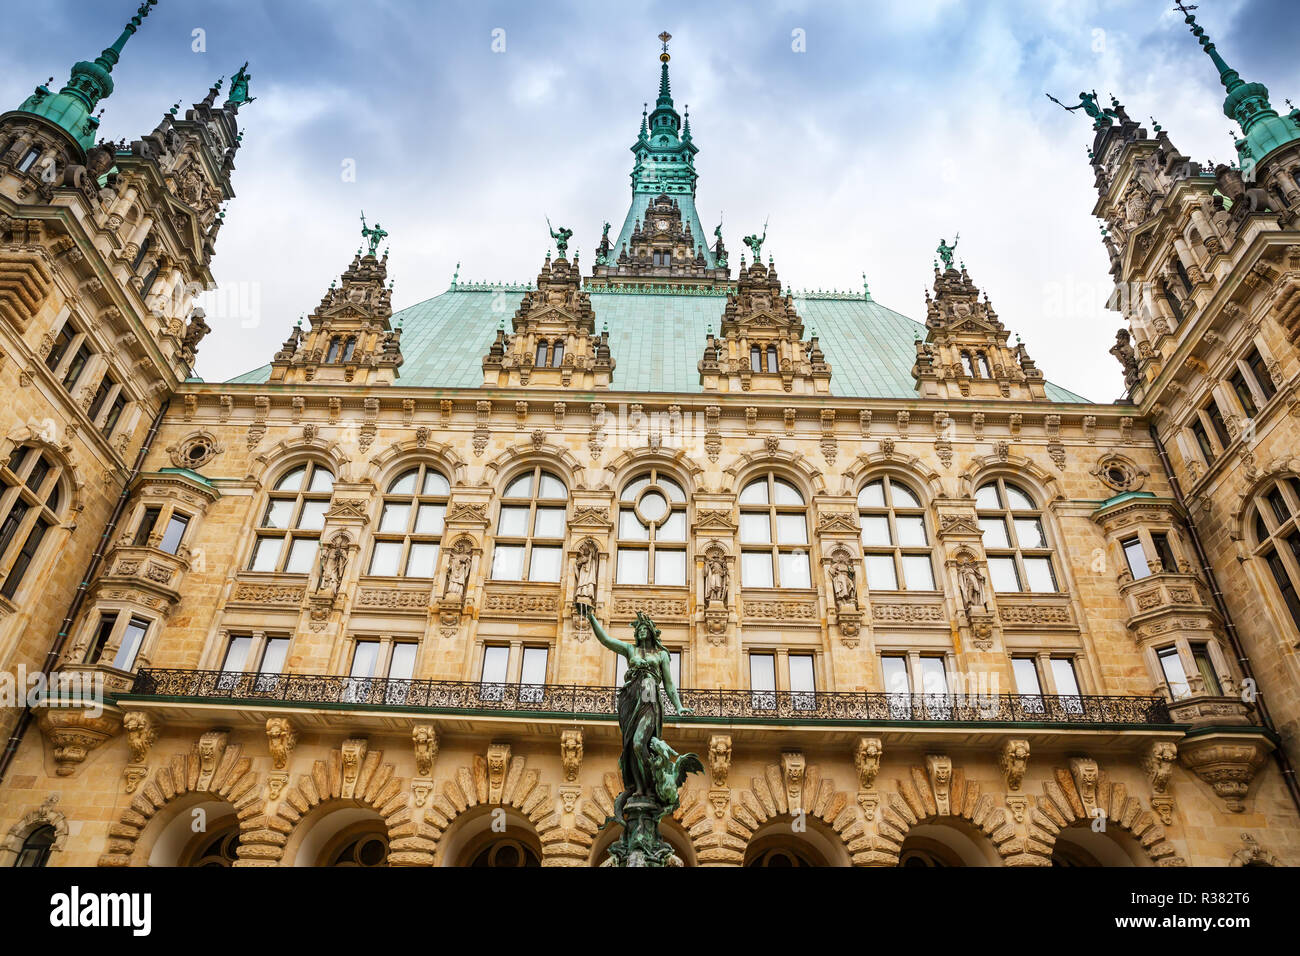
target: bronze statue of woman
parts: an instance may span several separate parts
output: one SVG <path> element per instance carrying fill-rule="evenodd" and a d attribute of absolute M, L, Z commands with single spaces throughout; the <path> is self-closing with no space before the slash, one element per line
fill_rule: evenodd
<path fill-rule="evenodd" d="M 623 860 L 635 855 L 651 859 L 672 854 L 656 832 L 659 818 L 677 808 L 677 791 L 688 773 L 704 770 L 696 754 L 678 755 L 663 739 L 663 707 L 660 692 L 661 686 L 678 715 L 691 715 L 693 710 L 682 705 L 672 674 L 670 654 L 659 641 L 660 631 L 644 612 L 639 612 L 633 624 L 634 641 L 630 643 L 612 638 L 595 618 L 593 608 L 584 604 L 581 608 L 600 643 L 629 661 L 617 698 L 618 717 L 623 743 L 619 763 L 624 789 L 615 802 L 615 820 L 629 829 L 622 841 L 610 850 Z M 636 811 L 636 820 L 625 819 L 625 808 Z M 622 865 L 646 865 L 641 863 L 626 863 Z"/>

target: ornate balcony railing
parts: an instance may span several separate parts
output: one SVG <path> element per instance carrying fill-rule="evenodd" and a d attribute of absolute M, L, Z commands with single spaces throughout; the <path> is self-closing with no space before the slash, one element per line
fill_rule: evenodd
<path fill-rule="evenodd" d="M 545 685 L 359 678 L 300 674 L 282 675 L 235 672 L 142 668 L 126 697 L 156 697 L 188 700 L 342 705 L 360 708 L 393 707 L 439 711 L 535 713 L 610 719 L 617 713 L 617 688 L 574 685 Z M 708 690 L 681 690 L 682 704 L 693 709 L 697 720 L 766 720 L 877 722 L 969 722 L 1079 724 L 1172 724 L 1168 708 L 1162 698 L 1115 696 L 959 695 Z M 672 720 L 672 706 L 665 701 L 665 714 Z"/>

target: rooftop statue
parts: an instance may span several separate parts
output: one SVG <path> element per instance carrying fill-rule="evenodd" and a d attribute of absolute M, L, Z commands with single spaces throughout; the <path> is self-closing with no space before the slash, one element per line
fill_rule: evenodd
<path fill-rule="evenodd" d="M 1049 94 L 1045 94 L 1048 98 L 1059 105 L 1067 111 L 1072 112 L 1083 108 L 1088 115 L 1094 119 L 1094 129 L 1098 130 L 1113 125 L 1113 121 L 1118 115 L 1114 109 L 1105 109 L 1098 106 L 1098 96 L 1095 90 L 1091 93 L 1080 92 L 1080 103 L 1072 107 L 1068 107 L 1058 99 Z"/>
<path fill-rule="evenodd" d="M 953 268 L 954 253 L 960 238 L 959 232 L 956 236 L 952 245 L 948 245 L 942 238 L 936 251 L 943 263 L 945 272 Z"/>
<path fill-rule="evenodd" d="M 566 255 L 568 242 L 573 234 L 572 230 L 562 226 L 556 231 L 550 224 L 549 217 L 547 217 L 548 229 L 551 237 L 555 240 L 558 256 L 563 259 Z"/>
<path fill-rule="evenodd" d="M 594 634 L 603 645 L 627 659 L 627 669 L 617 697 L 618 718 L 623 743 L 619 763 L 624 789 L 616 799 L 612 819 L 624 828 L 621 838 L 609 847 L 613 865 L 624 867 L 666 867 L 673 854 L 672 846 L 659 835 L 659 820 L 679 807 L 678 791 L 689 773 L 702 773 L 704 768 L 697 754 L 678 754 L 663 739 L 663 695 L 667 697 L 679 715 L 690 715 L 692 710 L 682 705 L 672 676 L 669 653 L 658 640 L 660 632 L 650 617 L 640 611 L 632 625 L 634 638 L 631 644 L 612 638 L 595 618 L 591 604 L 579 602 L 579 611 L 585 614 Z"/>
<path fill-rule="evenodd" d="M 388 237 L 389 233 L 381 228 L 383 227 L 377 222 L 374 228 L 368 228 L 366 224 L 366 219 L 363 211 L 361 217 L 362 227 L 361 234 L 363 238 L 367 238 L 369 243 L 369 255 L 374 256 L 380 242 Z"/>
<path fill-rule="evenodd" d="M 753 261 L 757 263 L 761 262 L 761 248 L 766 236 L 767 221 L 764 222 L 763 236 L 751 235 L 746 237 L 742 240 L 751 249 L 753 256 Z"/>
<path fill-rule="evenodd" d="M 252 102 L 257 98 L 248 96 L 248 90 L 251 74 L 247 73 L 247 60 L 232 79 L 230 93 L 226 105 L 238 105 Z"/>

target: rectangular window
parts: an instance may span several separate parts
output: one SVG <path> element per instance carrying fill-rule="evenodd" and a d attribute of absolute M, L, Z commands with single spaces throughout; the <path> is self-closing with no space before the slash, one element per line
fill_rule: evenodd
<path fill-rule="evenodd" d="M 1203 643 L 1190 644 L 1192 656 L 1204 685 L 1204 693 L 1213 696 L 1222 696 L 1220 682 L 1207 645 Z"/>
<path fill-rule="evenodd" d="M 1059 702 L 1067 711 L 1078 712 L 1082 706 L 1081 696 L 1073 661 L 1069 658 L 1055 658 L 1051 659 L 1052 676 L 1058 698 L 1067 698 Z"/>
<path fill-rule="evenodd" d="M 1165 573 L 1178 573 L 1179 569 L 1178 563 L 1169 542 L 1167 534 L 1154 532 L 1151 536 L 1155 547 L 1157 556 Z"/>
<path fill-rule="evenodd" d="M 402 544 L 397 541 L 375 541 L 368 573 L 377 576 L 397 576 Z"/>
<path fill-rule="evenodd" d="M 149 621 L 132 617 L 125 631 L 116 657 L 113 666 L 120 670 L 130 670 L 134 665 L 144 638 L 149 628 Z"/>
<path fill-rule="evenodd" d="M 1028 591 L 1042 593 L 1056 593 L 1058 589 L 1052 566 L 1051 560 L 1047 558 L 1025 557 L 1023 561 L 1026 575 L 1029 584 Z"/>
<path fill-rule="evenodd" d="M 289 638 L 267 638 L 259 670 L 263 674 L 282 674 L 289 644 Z"/>
<path fill-rule="evenodd" d="M 784 588 L 795 588 L 806 589 L 811 588 L 811 579 L 809 558 L 807 552 L 780 552 L 779 557 L 779 564 L 780 586 Z"/>
<path fill-rule="evenodd" d="M 43 539 L 50 526 L 48 522 L 42 518 L 38 518 L 32 528 L 22 548 L 12 564 L 8 576 L 0 587 L 0 594 L 9 599 L 14 597 L 28 569 L 33 561 Z"/>
<path fill-rule="evenodd" d="M 864 559 L 868 588 L 873 591 L 893 591 L 898 589 L 894 559 L 892 554 L 879 555 L 867 554 Z"/>
<path fill-rule="evenodd" d="M 812 710 L 816 708 L 814 664 L 814 656 L 810 654 L 789 654 L 790 686 L 793 707 L 797 710 Z"/>
<path fill-rule="evenodd" d="M 994 557 L 990 556 L 987 560 L 992 584 L 995 592 L 1005 592 L 1010 593 L 1022 591 L 1021 583 L 1014 558 L 1008 557 Z"/>
<path fill-rule="evenodd" d="M 430 578 L 434 577 L 438 558 L 439 546 L 428 542 L 412 542 L 409 549 L 405 574 L 409 577 Z"/>
<path fill-rule="evenodd" d="M 883 679 L 885 690 L 888 695 L 888 705 L 891 717 L 895 719 L 908 719 L 911 715 L 911 704 L 910 697 L 911 689 L 907 658 L 903 656 L 882 656 L 881 661 Z"/>
<path fill-rule="evenodd" d="M 1277 388 L 1263 358 L 1257 349 L 1252 349 L 1246 358 L 1247 363 L 1251 370 L 1257 385 L 1267 402 L 1276 394 Z"/>
<path fill-rule="evenodd" d="M 189 517 L 173 511 L 168 522 L 159 546 L 160 550 L 172 554 L 176 554 L 179 548 L 189 522 Z"/>
<path fill-rule="evenodd" d="M 148 544 L 148 539 L 153 532 L 160 515 L 160 508 L 147 508 L 137 530 L 132 542 L 134 546 L 144 546 Z"/>
<path fill-rule="evenodd" d="M 50 352 L 46 359 L 45 363 L 51 371 L 56 370 L 67 350 L 73 338 L 77 334 L 71 322 L 67 322 L 56 335 Z"/>
<path fill-rule="evenodd" d="M 519 545 L 508 545 L 496 544 L 493 554 L 492 575 L 493 580 L 523 580 L 524 547 Z"/>
<path fill-rule="evenodd" d="M 531 554 L 529 580 L 537 582 L 556 582 L 560 581 L 562 558 L 562 549 L 557 547 L 543 547 L 533 546 Z"/>
<path fill-rule="evenodd" d="M 1216 402 L 1212 398 L 1202 409 L 1209 420 L 1219 441 L 1220 447 L 1226 449 L 1231 443 L 1231 438 L 1223 416 Z"/>
<path fill-rule="evenodd" d="M 108 643 L 116 621 L 116 615 L 101 615 L 99 621 L 95 638 L 88 651 L 84 663 L 93 664 L 97 662 Z"/>
<path fill-rule="evenodd" d="M 1246 381 L 1245 376 L 1239 368 L 1228 380 L 1247 417 L 1254 418 L 1258 412 L 1254 397 Z"/>
<path fill-rule="evenodd" d="M 89 418 L 93 421 L 97 418 L 115 384 L 109 375 L 105 375 L 101 381 L 92 399 L 92 401 L 87 413 Z"/>
<path fill-rule="evenodd" d="M 1152 575 L 1140 538 L 1135 537 L 1123 541 L 1121 545 L 1125 555 L 1129 569 L 1135 581 Z"/>
<path fill-rule="evenodd" d="M 547 647 L 525 647 L 523 651 L 521 672 L 519 697 L 522 702 L 533 703 L 541 703 L 544 698 L 544 685 L 546 681 L 546 674 L 548 651 Z"/>
<path fill-rule="evenodd" d="M 1041 696 L 1041 688 L 1035 659 L 1028 657 L 1018 657 L 1012 659 L 1013 671 L 1017 693 L 1021 695 Z"/>
<path fill-rule="evenodd" d="M 682 586 L 686 584 L 686 551 L 657 549 L 655 553 L 655 584 L 662 586 Z"/>
<path fill-rule="evenodd" d="M 283 540 L 278 537 L 262 537 L 257 540 L 249 569 L 256 572 L 275 572 L 278 566 Z"/>
<path fill-rule="evenodd" d="M 90 348 L 83 344 L 73 356 L 63 379 L 63 386 L 70 391 L 75 385 L 91 356 Z"/>
<path fill-rule="evenodd" d="M 616 582 L 619 584 L 636 585 L 648 584 L 648 563 L 649 551 L 640 549 L 620 548 L 617 554 Z"/>
<path fill-rule="evenodd" d="M 502 645 L 489 645 L 484 648 L 483 666 L 481 679 L 484 684 L 504 684 L 506 681 L 509 652 L 508 646 Z"/>
<path fill-rule="evenodd" d="M 946 676 L 945 659 L 938 657 L 922 657 L 921 662 L 922 692 L 925 696 L 924 703 L 927 716 L 939 719 L 951 719 L 952 708 Z"/>
<path fill-rule="evenodd" d="M 106 416 L 105 420 L 100 430 L 104 436 L 111 436 L 124 408 L 126 404 L 126 399 L 120 391 L 113 401 Z"/>
<path fill-rule="evenodd" d="M 1168 688 L 1173 698 L 1177 699 L 1187 696 L 1190 690 L 1187 681 L 1185 670 L 1176 648 L 1171 646 L 1157 651 L 1158 659 Z"/>
<path fill-rule="evenodd" d="M 355 645 L 350 675 L 355 678 L 368 678 L 374 675 L 376 665 L 378 660 L 379 642 L 372 640 L 358 640 Z"/>
<path fill-rule="evenodd" d="M 934 590 L 933 568 L 930 557 L 926 555 L 903 555 L 901 559 L 904 573 L 904 587 L 908 590 Z"/>
<path fill-rule="evenodd" d="M 248 654 L 252 644 L 252 636 L 238 635 L 232 635 L 229 639 L 225 656 L 221 667 L 221 671 L 232 672 L 238 672 L 244 670 Z"/>
<path fill-rule="evenodd" d="M 308 539 L 295 539 L 291 542 L 289 555 L 285 568 L 286 573 L 309 574 L 314 566 L 318 545 L 318 541 L 312 537 Z"/>
<path fill-rule="evenodd" d="M 408 680 L 413 679 L 418 645 L 413 642 L 393 642 L 388 673 L 389 680 Z"/>
<path fill-rule="evenodd" d="M 1282 560 L 1277 551 L 1273 550 L 1265 557 L 1296 628 L 1300 631 L 1300 599 Z"/>
<path fill-rule="evenodd" d="M 770 588 L 774 586 L 772 556 L 770 552 L 748 552 L 742 552 L 741 561 L 741 577 L 743 585 L 750 588 Z"/>
<path fill-rule="evenodd" d="M 1190 425 L 1190 429 L 1207 466 L 1214 463 L 1216 455 L 1205 428 L 1199 419 L 1193 419 Z"/>
<path fill-rule="evenodd" d="M 749 655 L 751 694 L 751 706 L 756 709 L 776 709 L 775 693 L 775 656 L 770 653 L 752 653 Z"/>

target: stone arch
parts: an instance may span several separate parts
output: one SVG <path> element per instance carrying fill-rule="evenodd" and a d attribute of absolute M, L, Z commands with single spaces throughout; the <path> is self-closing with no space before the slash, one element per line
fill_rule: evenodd
<path fill-rule="evenodd" d="M 542 866 L 584 866 L 590 839 L 577 829 L 563 827 L 550 784 L 542 783 L 540 770 L 528 767 L 525 755 L 511 756 L 509 746 L 494 743 L 485 756 L 475 755 L 470 766 L 462 766 L 453 772 L 430 799 L 424 813 L 425 824 L 438 841 L 460 816 L 475 808 L 496 806 L 515 809 L 533 828 L 542 847 Z"/>
<path fill-rule="evenodd" d="M 661 448 L 657 450 L 649 445 L 624 451 L 605 466 L 606 484 L 617 494 L 624 484 L 642 469 L 659 468 L 673 473 L 682 478 L 689 501 L 699 491 L 704 469 L 681 449 L 667 450 Z"/>
<path fill-rule="evenodd" d="M 969 458 L 965 469 L 959 475 L 959 488 L 966 497 L 973 497 L 980 483 L 997 475 L 1028 484 L 1039 500 L 1040 506 L 1046 509 L 1048 505 L 1064 498 L 1060 485 L 1055 476 L 1029 458 L 1009 454 L 1005 459 L 996 455 Z"/>
<path fill-rule="evenodd" d="M 860 864 L 859 851 L 866 848 L 862 841 L 866 833 L 855 804 L 847 792 L 836 790 L 832 780 L 822 776 L 819 766 L 809 765 L 798 779 L 783 773 L 781 765 L 771 764 L 764 768 L 764 775 L 751 777 L 750 788 L 734 792 L 723 832 L 714 832 L 712 823 L 705 818 L 706 807 L 701 805 L 699 815 L 701 822 L 690 830 L 702 859 L 732 865 L 743 865 L 745 854 L 752 840 L 764 825 L 802 810 L 811 819 L 825 825 L 827 837 L 837 836 L 853 865 Z"/>
<path fill-rule="evenodd" d="M 26 444 L 39 448 L 47 454 L 58 464 L 60 471 L 60 482 L 68 492 L 67 514 L 79 514 L 84 507 L 84 484 L 69 454 L 73 448 L 70 442 L 59 444 L 46 438 L 44 432 L 35 429 L 29 424 L 12 431 L 6 438 L 3 446 L 0 450 L 0 456 L 9 459 L 17 448 Z"/>
<path fill-rule="evenodd" d="M 867 478 L 880 473 L 895 475 L 907 481 L 909 485 L 916 485 L 924 489 L 930 500 L 924 503 L 929 507 L 935 500 L 947 497 L 944 491 L 939 473 L 925 461 L 916 456 L 878 453 L 859 455 L 842 473 L 841 495 L 856 497 Z"/>
<path fill-rule="evenodd" d="M 1231 867 L 1257 866 L 1280 867 L 1285 865 L 1276 855 L 1265 849 L 1260 845 L 1254 835 L 1249 833 L 1241 833 L 1243 847 L 1235 853 L 1229 863 Z"/>
<path fill-rule="evenodd" d="M 1153 864 L 1159 866 L 1186 866 L 1185 860 L 1176 855 L 1176 848 L 1168 841 L 1165 829 L 1151 810 L 1144 808 L 1138 797 L 1128 796 L 1126 784 L 1108 781 L 1105 771 L 1098 771 L 1094 795 L 1086 801 L 1081 796 L 1070 769 L 1058 767 L 1053 770 L 1053 778 L 1043 783 L 1044 798 L 1038 800 L 1028 816 L 1028 838 L 1025 845 L 1025 854 L 1034 857 L 1029 865 L 1049 865 L 1057 837 L 1062 829 L 1078 823 L 1091 823 L 1093 810 L 1099 808 L 1105 811 L 1107 828 L 1117 828 L 1133 837 Z"/>
<path fill-rule="evenodd" d="M 983 792 L 980 782 L 966 779 L 964 769 L 952 765 L 945 757 L 930 757 L 927 767 L 913 766 L 908 779 L 896 781 L 897 790 L 881 805 L 876 837 L 872 842 L 871 862 L 877 865 L 896 866 L 908 833 L 916 826 L 961 822 L 988 838 L 1005 865 L 1031 865 L 1039 861 L 1025 858 L 1023 841 L 1017 839 L 1012 817 L 993 794 Z"/>
<path fill-rule="evenodd" d="M 329 465 L 337 481 L 347 481 L 351 460 L 340 443 L 319 438 L 305 438 L 285 439 L 278 442 L 268 450 L 255 456 L 247 474 L 246 478 L 257 483 L 259 489 L 263 488 L 269 475 L 278 474 L 297 463 L 313 458 Z"/>
<path fill-rule="evenodd" d="M 567 449 L 547 441 L 522 443 L 509 447 L 485 464 L 479 486 L 495 487 L 498 492 L 504 489 L 506 481 L 522 464 L 545 463 L 559 472 L 570 490 L 589 490 L 585 477 L 585 468 L 573 453 Z"/>
<path fill-rule="evenodd" d="M 769 452 L 747 452 L 740 455 L 723 470 L 722 492 L 736 493 L 759 471 L 772 471 L 793 480 L 806 495 L 812 496 L 826 494 L 826 485 L 823 473 L 817 468 L 801 453 L 779 449 Z"/>
<path fill-rule="evenodd" d="M 240 862 L 250 861 L 244 865 L 272 865 L 281 858 L 290 836 L 302 820 L 315 808 L 330 801 L 352 801 L 355 805 L 376 811 L 383 820 L 389 840 L 389 865 L 430 865 L 438 831 L 415 816 L 411 807 L 411 794 L 404 779 L 396 776 L 394 764 L 382 762 L 383 750 L 369 750 L 365 738 L 354 738 L 346 741 L 324 759 L 314 761 L 311 771 L 300 776 L 296 785 L 287 788 L 275 811 L 243 823 L 239 852 Z"/>
<path fill-rule="evenodd" d="M 59 794 L 51 794 L 40 806 L 30 811 L 11 827 L 0 843 L 0 869 L 12 866 L 22 849 L 25 840 L 35 831 L 44 826 L 51 826 L 55 832 L 55 838 L 50 852 L 60 851 L 64 848 L 69 831 L 66 816 L 55 807 L 59 798 Z"/>
<path fill-rule="evenodd" d="M 1228 521 L 1229 535 L 1238 543 L 1241 557 L 1249 556 L 1250 549 L 1247 543 L 1251 538 L 1247 525 L 1255 498 L 1264 488 L 1283 477 L 1300 477 L 1300 456 L 1281 456 L 1271 460 L 1260 472 L 1254 481 L 1248 482 L 1238 496 L 1236 505 L 1232 511 Z"/>
<path fill-rule="evenodd" d="M 228 731 L 211 731 L 202 735 L 188 753 L 176 753 L 141 786 L 116 823 L 110 825 L 106 850 L 97 863 L 100 867 L 129 866 L 143 831 L 156 814 L 177 798 L 192 794 L 209 797 L 230 803 L 241 823 L 241 845 L 245 827 L 261 813 L 262 803 L 257 776 L 252 770 L 252 759 L 242 755 L 242 745 L 228 743 Z"/>
<path fill-rule="evenodd" d="M 385 449 L 379 451 L 369 459 L 363 479 L 378 488 L 383 488 L 385 480 L 395 476 L 401 466 L 431 460 L 445 471 L 453 488 L 464 483 L 468 463 L 457 454 L 452 446 L 434 441 L 421 442 L 414 440 L 394 442 Z"/>
<path fill-rule="evenodd" d="M 496 837 L 521 843 L 541 860 L 543 851 L 536 825 L 517 808 L 507 805 L 482 804 L 467 809 L 456 817 L 441 835 L 434 865 L 445 867 L 466 866 L 492 842 L 493 830 L 497 829 Z M 507 825 L 504 830 L 494 827 L 499 814 L 503 814 Z"/>

